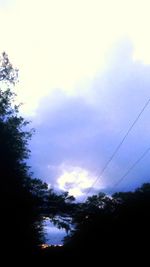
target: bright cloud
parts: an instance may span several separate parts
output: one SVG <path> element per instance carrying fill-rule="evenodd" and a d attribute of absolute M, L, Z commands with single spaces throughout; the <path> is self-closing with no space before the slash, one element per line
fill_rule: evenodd
<path fill-rule="evenodd" d="M 1 32 L 0 51 L 6 50 L 12 61 L 20 70 L 20 84 L 18 90 L 19 100 L 25 102 L 24 108 L 24 112 L 32 113 L 36 108 L 41 97 L 52 91 L 56 88 L 62 88 L 68 95 L 76 91 L 79 83 L 83 85 L 92 79 L 101 68 L 103 70 L 106 65 L 106 59 L 113 45 L 122 38 L 127 37 L 132 41 L 134 48 L 133 56 L 135 60 L 140 60 L 146 63 L 150 64 L 150 36 L 149 32 L 150 18 L 149 14 L 150 4 L 149 0 L 56 0 L 12 0 L 7 2 L 7 5 L 0 4 L 0 18 Z"/>
<path fill-rule="evenodd" d="M 79 167 L 67 166 L 65 166 L 62 174 L 61 174 L 57 180 L 58 185 L 59 189 L 66 191 L 68 191 L 70 195 L 75 195 L 73 196 L 78 197 L 84 195 L 86 191 L 86 189 L 89 189 L 92 185 L 96 178 L 96 177 L 86 170 Z M 101 183 L 100 189 L 104 188 L 103 187 Z M 93 189 L 94 191 L 94 188 Z"/>

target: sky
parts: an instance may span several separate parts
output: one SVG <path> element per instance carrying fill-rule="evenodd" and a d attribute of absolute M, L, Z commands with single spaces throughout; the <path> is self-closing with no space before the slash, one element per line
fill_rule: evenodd
<path fill-rule="evenodd" d="M 0 52 L 7 51 L 11 62 L 19 69 L 19 77 L 20 81 L 16 88 L 19 101 L 24 103 L 21 111 L 24 116 L 32 120 L 32 127 L 36 128 L 36 132 L 31 141 L 30 146 L 32 152 L 29 162 L 35 175 L 47 182 L 51 186 L 58 190 L 64 190 L 80 199 L 84 199 L 90 187 L 99 175 L 103 167 L 126 132 L 150 96 L 150 36 L 149 32 L 150 18 L 149 14 L 150 4 L 147 0 L 104 0 L 8 0 L 0 0 L 0 21 L 1 29 Z M 91 190 L 91 194 L 100 191 L 111 192 L 114 185 L 120 178 L 141 155 L 150 144 L 149 139 L 150 130 L 149 123 L 149 117 L 150 107 L 148 106 L 140 119 L 109 166 Z M 149 181 L 149 171 L 150 155 L 147 155 L 137 166 L 114 190 L 131 190 L 145 182 Z"/>
<path fill-rule="evenodd" d="M 45 220 L 44 225 L 45 223 L 44 231 L 45 229 L 46 244 L 51 245 L 61 245 L 63 244 L 63 240 L 66 235 L 66 231 L 62 229 L 59 229 L 53 225 L 53 224 L 48 221 L 50 220 Z"/>

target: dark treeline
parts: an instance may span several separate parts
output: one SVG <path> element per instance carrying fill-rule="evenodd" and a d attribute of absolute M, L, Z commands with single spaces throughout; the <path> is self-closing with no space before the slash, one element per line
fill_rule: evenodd
<path fill-rule="evenodd" d="M 37 198 L 33 198 L 32 189 L 32 185 L 28 165 L 27 167 L 26 160 L 29 155 L 29 151 L 27 147 L 27 143 L 31 136 L 31 132 L 25 130 L 25 126 L 28 124 L 19 114 L 19 106 L 15 105 L 15 95 L 13 91 L 13 87 L 17 81 L 17 70 L 14 69 L 8 59 L 7 55 L 4 52 L 1 59 L 0 74 L 1 85 L 0 92 L 0 186 L 1 208 L 0 232 L 1 250 L 1 256 L 6 257 L 6 260 L 11 258 L 16 258 L 20 255 L 25 252 L 26 255 L 32 254 L 40 240 L 40 226 L 41 224 L 38 212 Z M 37 227 L 36 222 L 39 222 Z"/>
<path fill-rule="evenodd" d="M 29 130 L 28 122 L 23 117 L 19 115 L 19 106 L 15 105 L 15 96 L 13 89 L 17 80 L 18 71 L 14 69 L 5 53 L 3 53 L 1 58 L 0 71 L 0 81 L 1 85 L 0 90 L 0 186 L 1 208 L 0 232 L 1 252 L 1 259 L 19 261 L 19 260 L 31 262 L 31 258 L 35 261 L 36 259 L 49 262 L 55 261 L 66 262 L 71 260 L 78 264 L 82 259 L 85 264 L 89 260 L 99 262 L 110 260 L 116 262 L 118 262 L 120 255 L 124 261 L 131 256 L 136 259 L 142 255 L 142 250 L 147 255 L 149 249 L 150 227 L 150 184 L 145 184 L 140 188 L 133 192 L 117 193 L 112 196 L 108 196 L 102 193 L 89 197 L 85 203 L 77 203 L 74 198 L 66 192 L 59 194 L 48 188 L 47 184 L 38 178 L 34 178 L 27 163 L 30 152 L 28 148 L 28 142 L 32 136 L 34 130 Z M 64 241 L 64 246 L 60 248 L 49 248 L 42 251 L 41 244 L 45 243 L 43 229 L 43 220 L 44 216 L 48 218 L 59 227 L 65 228 L 68 234 Z"/>
<path fill-rule="evenodd" d="M 89 197 L 85 204 L 80 204 L 76 213 L 73 219 L 73 221 L 76 226 L 70 237 L 66 242 L 66 247 L 72 247 L 72 251 L 76 250 L 76 255 L 77 255 L 85 259 L 102 259 L 106 261 L 112 257 L 111 261 L 118 260 L 118 262 L 120 257 L 125 260 L 131 257 L 136 259 L 141 256 L 143 251 L 145 256 L 149 254 L 150 226 L 150 184 L 145 184 L 140 188 L 135 191 L 136 192 L 117 193 L 110 197 L 101 193 L 96 196 Z"/>
<path fill-rule="evenodd" d="M 82 263 L 86 264 L 89 263 L 102 265 L 103 261 L 105 263 L 118 264 L 122 266 L 122 264 L 129 264 L 134 261 L 141 260 L 144 266 L 144 261 L 149 260 L 150 221 L 150 184 L 147 183 L 133 192 L 122 192 L 116 193 L 111 197 L 101 193 L 88 198 L 86 202 L 77 204 L 72 215 L 72 224 L 74 225 L 74 229 L 70 233 L 64 240 L 64 247 L 61 249 L 52 249 L 50 248 L 46 250 L 44 256 L 48 259 L 54 255 L 55 258 L 58 253 L 64 259 L 73 260 L 74 264 Z"/>
<path fill-rule="evenodd" d="M 40 179 L 34 178 L 27 163 L 27 160 L 30 154 L 28 147 L 28 143 L 34 131 L 29 129 L 28 123 L 19 113 L 19 105 L 15 105 L 15 97 L 14 88 L 18 78 L 18 71 L 14 69 L 7 56 L 4 52 L 1 57 L 0 68 L 0 181 L 1 213 L 0 228 L 1 258 L 2 256 L 6 259 L 17 259 L 21 258 L 25 260 L 38 255 L 40 251 L 40 245 L 45 242 L 44 240 L 43 227 L 43 217 L 47 216 L 56 223 L 60 227 L 67 227 L 66 222 L 59 222 L 56 217 L 56 215 L 66 214 L 72 204 L 74 198 L 67 195 L 67 193 L 57 194 L 44 183 Z"/>

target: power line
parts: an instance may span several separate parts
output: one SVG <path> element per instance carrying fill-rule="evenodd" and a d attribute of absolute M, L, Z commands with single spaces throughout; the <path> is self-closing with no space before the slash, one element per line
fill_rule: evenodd
<path fill-rule="evenodd" d="M 126 172 L 114 185 L 113 188 L 117 187 L 129 173 L 140 163 L 143 159 L 150 151 L 150 146 L 149 148 L 145 150 L 145 152 L 138 158 L 139 159 L 135 161 Z"/>
<path fill-rule="evenodd" d="M 120 148 L 123 144 L 126 139 L 133 128 L 138 121 L 145 110 L 150 103 L 150 97 L 146 103 L 145 103 L 140 112 L 136 118 L 128 129 L 127 131 L 120 142 L 117 146 L 112 154 L 104 166 L 100 173 L 97 177 L 96 179 L 89 189 L 86 194 L 86 196 L 89 194 L 93 187 L 101 177 L 104 172 L 108 167 L 111 162 L 119 150 Z"/>

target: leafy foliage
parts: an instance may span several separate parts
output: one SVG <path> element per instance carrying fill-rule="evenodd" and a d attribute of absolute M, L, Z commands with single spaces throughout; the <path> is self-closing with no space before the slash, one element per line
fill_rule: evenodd
<path fill-rule="evenodd" d="M 5 52 L 4 54 L 3 52 L 0 63 L 0 80 L 1 84 L 0 91 L 0 176 L 1 216 L 2 216 L 1 223 L 0 234 L 1 238 L 0 241 L 3 245 L 4 251 L 8 249 L 7 253 L 12 254 L 14 257 L 18 255 L 26 256 L 30 256 L 38 252 L 39 246 L 44 242 L 43 229 L 43 219 L 45 216 L 51 218 L 49 219 L 59 227 L 64 227 L 69 231 L 69 224 L 68 215 L 70 212 L 73 204 L 74 198 L 69 196 L 68 193 L 56 194 L 52 189 L 48 189 L 48 185 L 41 180 L 33 177 L 29 167 L 27 164 L 27 160 L 30 156 L 30 152 L 28 148 L 28 142 L 32 136 L 34 130 L 28 130 L 26 126 L 30 123 L 19 115 L 19 105 L 15 105 L 15 98 L 16 96 L 13 90 L 18 78 L 18 70 L 14 69 Z"/>
<path fill-rule="evenodd" d="M 86 261 L 92 260 L 96 262 L 100 259 L 106 262 L 110 255 L 112 256 L 111 263 L 113 262 L 114 258 L 113 258 L 116 253 L 120 256 L 114 259 L 116 263 L 119 257 L 123 257 L 125 252 L 127 259 L 135 258 L 139 255 L 145 255 L 148 251 L 147 243 L 150 237 L 150 184 L 145 184 L 133 192 L 122 192 L 116 193 L 112 196 L 108 196 L 102 193 L 88 198 L 85 203 L 79 203 L 76 208 L 76 212 L 72 215 L 74 226 L 74 228 L 71 233 L 65 240 L 66 251 L 70 250 L 71 256 Z"/>
<path fill-rule="evenodd" d="M 28 141 L 32 135 L 32 131 L 25 130 L 28 123 L 24 118 L 19 115 L 19 106 L 15 105 L 15 94 L 12 89 L 17 81 L 18 73 L 16 69 L 14 69 L 7 56 L 4 52 L 1 59 L 0 74 L 1 85 L 0 94 L 0 185 L 1 207 L 1 217 L 2 215 L 0 232 L 1 238 L 1 243 L 5 249 L 9 247 L 9 251 L 14 256 L 19 253 L 28 255 L 34 252 L 38 246 L 42 241 L 42 223 L 39 211 L 39 195 L 45 185 L 37 180 L 32 180 L 28 165 L 27 165 L 26 160 L 29 156 Z M 35 191 L 36 193 L 36 199 L 35 196 Z"/>

